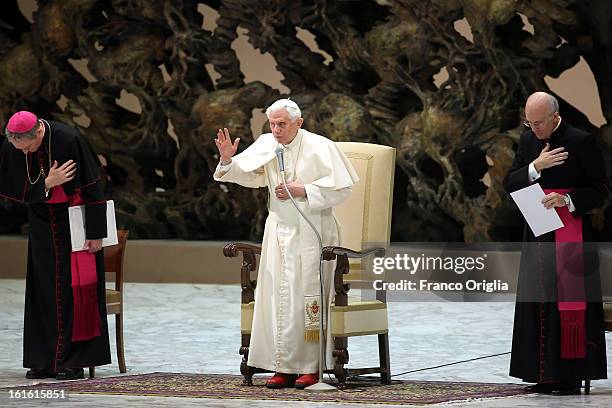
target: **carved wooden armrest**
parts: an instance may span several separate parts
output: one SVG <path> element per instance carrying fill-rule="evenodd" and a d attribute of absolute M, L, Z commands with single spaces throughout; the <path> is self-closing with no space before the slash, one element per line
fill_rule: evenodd
<path fill-rule="evenodd" d="M 261 246 L 242 243 L 232 243 L 224 246 L 223 253 L 225 257 L 238 257 L 242 252 L 241 281 L 242 290 L 241 295 L 241 304 L 247 304 L 254 301 L 254 292 L 256 285 L 256 280 L 252 280 L 250 274 L 252 272 L 257 270 L 257 260 L 256 255 L 261 255 Z"/>
<path fill-rule="evenodd" d="M 350 284 L 344 282 L 342 276 L 349 273 L 349 258 L 360 259 L 372 255 L 379 257 L 385 256 L 385 249 L 380 247 L 368 249 L 363 251 L 356 251 L 341 247 L 333 246 L 328 246 L 323 248 L 322 256 L 323 260 L 330 261 L 336 259 L 337 262 L 334 274 L 335 302 L 336 306 L 348 306 L 348 292 L 350 289 Z"/>
<path fill-rule="evenodd" d="M 261 254 L 261 246 L 243 243 L 231 243 L 226 245 L 225 245 L 223 249 L 223 253 L 225 257 L 237 257 L 240 252 L 245 253 Z"/>
<path fill-rule="evenodd" d="M 385 255 L 385 249 L 381 247 L 372 248 L 362 251 L 355 251 L 347 248 L 335 246 L 327 246 L 323 248 L 323 259 L 329 261 L 344 255 L 348 258 L 363 258 L 369 256 L 373 254 L 378 257 L 381 257 Z"/>

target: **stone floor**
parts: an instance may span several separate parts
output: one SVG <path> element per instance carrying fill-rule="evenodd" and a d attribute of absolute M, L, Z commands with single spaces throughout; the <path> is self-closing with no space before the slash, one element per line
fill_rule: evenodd
<path fill-rule="evenodd" d="M 125 287 L 125 337 L 128 374 L 157 372 L 222 373 L 239 374 L 239 288 L 234 286 L 174 284 L 141 284 L 127 283 Z M 396 302 L 389 305 L 392 372 L 395 374 L 510 351 L 513 304 L 506 302 L 472 303 L 444 302 Z M 24 377 L 25 371 L 21 366 L 22 346 L 24 280 L 0 280 L 0 387 L 30 384 Z M 71 395 L 66 400 L 10 400 L 7 392 L 0 392 L 0 406 L 105 407 L 191 406 L 238 407 L 245 405 L 246 401 L 179 398 Z M 590 395 L 559 397 L 533 395 L 510 398 L 451 403 L 452 407 L 612 407 L 612 380 L 595 381 Z M 394 378 L 420 380 L 497 382 L 505 383 L 518 381 L 508 376 L 509 355 L 495 357 L 400 375 Z M 357 365 L 375 363 L 377 358 L 375 336 L 350 339 L 351 360 Z M 97 368 L 98 377 L 119 375 L 117 364 Z M 250 407 L 285 407 L 287 402 L 249 401 Z M 341 404 L 290 402 L 291 407 L 346 406 Z M 111 339 L 114 340 L 114 320 L 109 318 Z M 608 337 L 608 350 L 612 350 L 612 337 Z"/>

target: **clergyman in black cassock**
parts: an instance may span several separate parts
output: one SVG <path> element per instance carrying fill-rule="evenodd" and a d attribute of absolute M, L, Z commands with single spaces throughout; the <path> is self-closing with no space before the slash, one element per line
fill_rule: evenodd
<path fill-rule="evenodd" d="M 83 367 L 104 365 L 111 363 L 106 314 L 102 238 L 106 237 L 106 205 L 103 190 L 101 165 L 91 147 L 76 129 L 58 122 L 41 120 L 29 112 L 21 111 L 12 116 L 6 128 L 6 137 L 0 144 L 0 196 L 26 205 L 30 227 L 28 245 L 23 348 L 23 366 L 31 369 L 26 376 L 30 378 L 56 377 L 60 379 L 82 378 Z M 68 206 L 77 203 L 85 204 L 86 243 L 89 251 L 71 252 Z M 75 281 L 75 263 L 82 262 L 85 258 L 92 283 L 82 286 Z M 75 259 L 75 254 L 84 255 Z M 32 131 L 26 131 L 33 124 Z"/>
<path fill-rule="evenodd" d="M 559 239 L 556 231 L 535 237 L 530 228 L 525 224 L 515 310 L 510 375 L 537 384 L 528 388 L 534 391 L 563 395 L 580 393 L 580 380 L 607 379 L 603 307 L 601 301 L 601 286 L 597 253 L 593 249 L 582 243 L 571 243 L 582 253 L 577 259 L 580 274 L 576 290 L 583 294 L 580 303 L 564 303 L 560 300 L 564 275 L 559 274 Z M 602 206 L 608 193 L 608 189 L 604 161 L 593 136 L 573 127 L 559 116 L 557 99 L 548 94 L 538 91 L 528 99 L 525 109 L 529 129 L 521 135 L 515 158 L 504 181 L 505 190 L 513 192 L 538 182 L 547 194 L 543 202 L 547 208 L 555 207 L 558 213 L 566 212 L 565 224 L 579 222 L 583 242 L 591 241 L 593 236 L 589 213 L 593 209 Z M 583 304 L 577 310 L 563 311 L 562 304 Z M 564 321 L 564 313 L 578 318 Z"/>

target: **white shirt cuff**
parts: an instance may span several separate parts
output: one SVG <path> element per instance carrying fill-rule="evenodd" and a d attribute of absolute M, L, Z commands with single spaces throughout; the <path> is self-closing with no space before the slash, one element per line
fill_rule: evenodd
<path fill-rule="evenodd" d="M 574 212 L 575 211 L 575 207 L 572 200 L 570 195 L 568 194 L 566 194 L 569 199 L 568 209 L 570 212 Z"/>
<path fill-rule="evenodd" d="M 535 168 L 533 161 L 529 166 L 528 169 L 528 173 L 529 181 L 532 182 L 533 182 L 538 179 L 541 175 L 541 173 L 538 173 L 536 169 Z"/>
<path fill-rule="evenodd" d="M 222 170 L 226 170 L 229 169 L 233 162 L 231 160 L 228 164 L 224 165 L 220 162 L 218 164 L 218 168 Z"/>
<path fill-rule="evenodd" d="M 232 167 L 233 161 L 230 161 L 228 164 L 224 165 L 219 162 L 213 176 L 216 181 L 220 181 L 220 179 L 228 173 Z"/>

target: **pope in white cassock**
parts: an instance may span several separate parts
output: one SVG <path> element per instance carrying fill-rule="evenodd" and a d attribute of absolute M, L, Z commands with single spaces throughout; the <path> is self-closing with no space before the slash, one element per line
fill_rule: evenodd
<path fill-rule="evenodd" d="M 266 384 L 269 388 L 295 387 L 303 388 L 318 382 L 318 322 L 320 306 L 319 292 L 319 246 L 315 234 L 294 207 L 285 191 L 275 151 L 280 145 L 284 150 L 286 185 L 300 208 L 316 227 L 321 235 L 324 246 L 341 244 L 339 228 L 332 209 L 347 198 L 358 178 L 350 162 L 331 140 L 303 129 L 300 109 L 296 103 L 285 98 L 273 103 L 266 111 L 272 133 L 263 134 L 250 146 L 241 153 L 235 156 L 240 138 L 232 143 L 228 129 L 219 130 L 215 142 L 220 154 L 220 161 L 214 175 L 215 181 L 232 182 L 250 188 L 269 187 L 268 217 L 265 226 L 255 298 L 255 307 L 248 359 L 248 365 L 276 372 Z M 326 262 L 323 270 L 325 302 L 330 305 L 334 263 Z M 328 330 L 326 359 L 328 368 L 332 366 L 331 338 Z"/>

